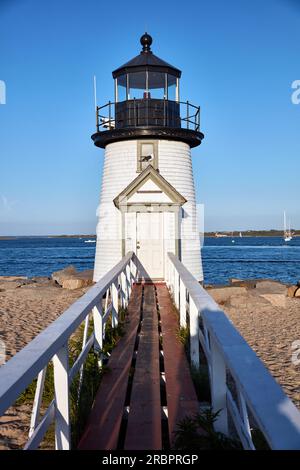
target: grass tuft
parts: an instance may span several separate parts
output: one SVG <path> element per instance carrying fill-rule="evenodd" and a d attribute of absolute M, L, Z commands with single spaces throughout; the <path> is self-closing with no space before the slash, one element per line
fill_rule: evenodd
<path fill-rule="evenodd" d="M 220 412 L 215 413 L 214 414 L 210 408 L 199 413 L 193 417 L 187 417 L 185 418 L 177 424 L 177 429 L 175 432 L 174 449 L 183 451 L 202 450 L 237 450 L 242 449 L 240 442 L 236 440 L 229 438 L 223 434 L 214 430 L 214 424 Z"/>

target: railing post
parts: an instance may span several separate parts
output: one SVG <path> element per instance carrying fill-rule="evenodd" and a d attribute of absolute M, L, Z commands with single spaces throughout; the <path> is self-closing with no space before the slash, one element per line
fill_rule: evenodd
<path fill-rule="evenodd" d="M 99 108 L 97 105 L 96 108 L 96 128 L 98 133 L 99 131 L 99 118 L 98 114 L 99 112 Z"/>
<path fill-rule="evenodd" d="M 131 294 L 131 274 L 130 263 L 128 263 L 126 267 L 126 281 L 127 287 L 128 299 L 127 298 L 128 302 Z"/>
<path fill-rule="evenodd" d="M 195 367 L 199 367 L 200 362 L 199 359 L 199 315 L 198 310 L 192 298 L 190 297 L 189 302 L 189 306 L 190 328 L 190 356 L 191 362 Z"/>
<path fill-rule="evenodd" d="M 47 367 L 46 367 L 42 369 L 38 375 L 36 388 L 33 406 L 31 416 L 30 428 L 29 433 L 29 437 L 31 437 L 39 423 L 40 411 L 40 406 L 41 406 L 44 387 L 44 384 L 46 375 Z"/>
<path fill-rule="evenodd" d="M 136 105 L 136 101 L 135 97 L 133 101 L 134 115 L 134 126 L 137 127 L 137 114 Z"/>
<path fill-rule="evenodd" d="M 227 405 L 227 401 L 226 397 L 227 393 L 226 378 L 226 368 L 225 363 L 213 338 L 211 338 L 211 394 L 212 406 L 213 412 L 220 412 L 214 426 L 216 431 L 221 432 L 228 436 L 228 426 Z"/>
<path fill-rule="evenodd" d="M 167 253 L 166 258 L 166 270 L 165 279 L 167 287 L 170 289 L 170 261 Z"/>
<path fill-rule="evenodd" d="M 130 261 L 131 280 L 131 285 L 133 285 L 133 284 L 136 280 L 137 272 L 137 268 L 136 264 L 132 258 Z"/>
<path fill-rule="evenodd" d="M 177 309 L 181 308 L 180 307 L 179 302 L 179 274 L 177 270 L 175 268 L 174 279 L 174 301 Z"/>
<path fill-rule="evenodd" d="M 128 302 L 128 291 L 127 286 L 126 273 L 123 271 L 122 270 L 121 277 L 121 283 L 122 299 L 122 305 L 124 309 L 127 308 Z"/>
<path fill-rule="evenodd" d="M 237 392 L 239 409 L 240 413 L 244 426 L 244 430 L 247 436 L 249 441 L 252 442 L 252 438 L 247 409 L 246 403 L 244 397 L 238 384 L 236 384 L 237 388 Z"/>
<path fill-rule="evenodd" d="M 186 328 L 186 288 L 180 277 L 180 289 L 179 287 L 180 295 L 180 327 L 185 328 Z"/>
<path fill-rule="evenodd" d="M 103 321 L 101 312 L 97 306 L 93 307 L 93 315 L 94 333 L 95 337 L 94 350 L 99 353 L 102 351 L 103 347 Z M 100 367 L 102 364 L 102 359 L 100 359 L 99 364 Z M 102 304 L 101 306 L 101 310 L 102 310 Z"/>
<path fill-rule="evenodd" d="M 118 313 L 119 307 L 118 302 L 119 304 L 118 293 L 118 279 L 116 279 L 112 284 L 112 289 L 111 293 L 112 297 L 112 327 L 114 328 L 118 326 Z"/>
<path fill-rule="evenodd" d="M 109 101 L 109 130 L 111 130 L 111 101 Z"/>
<path fill-rule="evenodd" d="M 57 450 L 69 450 L 71 441 L 70 436 L 70 422 L 69 399 L 69 367 L 68 346 L 67 342 L 57 353 L 53 358 L 54 374 L 55 407 L 55 445 Z"/>
<path fill-rule="evenodd" d="M 189 129 L 189 101 L 186 102 L 187 106 L 187 129 Z"/>

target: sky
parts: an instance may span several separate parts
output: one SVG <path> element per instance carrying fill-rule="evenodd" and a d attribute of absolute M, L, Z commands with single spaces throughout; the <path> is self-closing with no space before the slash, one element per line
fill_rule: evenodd
<path fill-rule="evenodd" d="M 140 52 L 139 38 L 146 29 L 153 37 L 152 49 L 155 54 L 183 71 L 181 81 L 181 99 L 201 106 L 201 127 L 205 137 L 201 145 L 192 150 L 197 201 L 205 206 L 205 230 L 238 230 L 282 228 L 283 210 L 286 210 L 294 228 L 300 229 L 299 180 L 300 174 L 300 106 L 292 103 L 292 83 L 300 78 L 300 0 L 195 0 L 180 2 L 172 0 L 144 2 L 137 1 L 63 0 L 0 0 L 0 84 L 6 84 L 6 104 L 0 104 L 0 235 L 30 235 L 95 233 L 97 208 L 100 191 L 103 151 L 95 147 L 90 138 L 95 129 L 93 86 L 93 74 L 97 77 L 97 95 L 99 105 L 113 99 L 112 71 Z"/>

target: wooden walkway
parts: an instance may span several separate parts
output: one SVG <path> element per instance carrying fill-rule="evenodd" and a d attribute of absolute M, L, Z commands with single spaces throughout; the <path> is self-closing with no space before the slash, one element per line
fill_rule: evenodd
<path fill-rule="evenodd" d="M 164 284 L 136 284 L 133 288 L 128 308 L 128 320 L 126 324 L 126 332 L 113 351 L 108 364 L 109 370 L 102 379 L 89 420 L 78 447 L 80 449 L 111 450 L 115 449 L 136 450 L 153 450 L 168 449 L 172 444 L 177 423 L 186 416 L 196 414 L 198 410 L 198 403 L 184 349 L 178 338 L 178 319 L 167 288 Z"/>

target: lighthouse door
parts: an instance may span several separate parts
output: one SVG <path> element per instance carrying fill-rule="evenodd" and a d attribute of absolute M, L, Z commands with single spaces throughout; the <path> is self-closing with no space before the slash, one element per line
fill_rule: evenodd
<path fill-rule="evenodd" d="M 137 239 L 136 252 L 139 260 L 142 266 L 141 269 L 140 276 L 146 279 L 161 279 L 164 277 L 163 260 L 163 212 L 137 212 Z"/>

